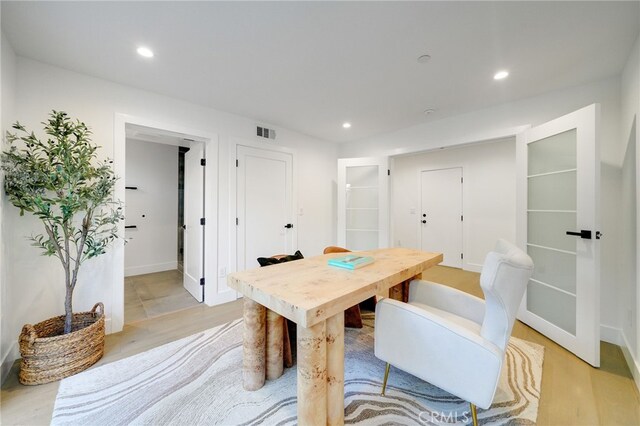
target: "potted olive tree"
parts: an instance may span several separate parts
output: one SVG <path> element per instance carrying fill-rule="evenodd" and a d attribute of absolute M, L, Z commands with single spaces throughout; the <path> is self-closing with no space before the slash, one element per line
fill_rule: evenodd
<path fill-rule="evenodd" d="M 52 111 L 47 121 L 43 122 L 46 138 L 40 139 L 17 121 L 13 126 L 17 133 L 6 132 L 10 148 L 1 155 L 5 191 L 10 202 L 19 209 L 21 217 L 26 212 L 36 216 L 43 224 L 44 232 L 30 237 L 32 243 L 43 255 L 58 257 L 64 271 L 65 298 L 64 303 L 65 314 L 34 325 L 25 325 L 20 336 L 20 348 L 22 363 L 19 377 L 22 384 L 39 384 L 61 379 L 88 368 L 102 357 L 104 350 L 104 306 L 98 302 L 90 312 L 73 313 L 73 293 L 78 281 L 80 267 L 84 261 L 103 254 L 112 241 L 117 238 L 118 222 L 123 219 L 120 202 L 112 199 L 116 179 L 109 160 L 98 161 L 96 152 L 98 147 L 91 142 L 91 131 L 82 121 L 70 119 L 65 112 Z"/>

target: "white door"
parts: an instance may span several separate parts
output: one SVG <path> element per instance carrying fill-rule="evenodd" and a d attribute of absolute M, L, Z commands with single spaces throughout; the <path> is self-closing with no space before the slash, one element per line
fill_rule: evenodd
<path fill-rule="evenodd" d="M 462 231 L 462 168 L 451 168 L 447 169 L 421 171 L 421 206 L 420 223 L 421 249 L 425 251 L 442 252 L 445 257 L 441 265 L 458 268 L 462 268 Z"/>
<path fill-rule="evenodd" d="M 237 145 L 237 152 L 237 253 L 238 271 L 258 267 L 257 258 L 281 254 L 292 254 L 295 232 L 293 218 L 292 154 Z"/>
<path fill-rule="evenodd" d="M 338 245 L 353 250 L 365 250 L 389 247 L 389 206 L 388 201 L 389 181 L 388 157 L 379 158 L 351 158 L 338 160 Z"/>
<path fill-rule="evenodd" d="M 204 299 L 204 285 L 203 281 L 204 277 L 204 225 L 200 223 L 204 216 L 204 168 L 200 163 L 204 157 L 203 144 L 195 142 L 185 156 L 184 197 L 184 233 L 183 284 L 185 289 L 201 303 Z"/>
<path fill-rule="evenodd" d="M 600 167 L 598 137 L 599 105 L 592 105 L 526 131 L 517 138 L 518 183 L 517 192 L 518 216 L 518 243 L 526 248 L 534 263 L 534 270 L 520 312 L 521 320 L 594 366 L 600 366 L 600 299 L 599 192 Z"/>

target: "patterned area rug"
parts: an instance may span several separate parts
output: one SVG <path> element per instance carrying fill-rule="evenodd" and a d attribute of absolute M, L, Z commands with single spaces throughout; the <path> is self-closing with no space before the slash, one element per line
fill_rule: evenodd
<path fill-rule="evenodd" d="M 242 389 L 241 369 L 242 357 L 242 322 L 238 320 L 113 363 L 92 369 L 61 381 L 52 420 L 52 425 L 125 425 L 129 424 L 176 425 L 218 424 L 225 425 L 287 425 L 296 423 L 296 369 L 290 367 L 279 380 L 267 381 L 262 389 L 249 393 Z M 373 356 L 373 327 L 372 314 L 367 314 L 364 329 L 345 329 L 345 423 L 369 425 L 393 424 L 416 425 L 434 424 L 463 425 L 471 422 L 467 403 L 427 383 L 396 369 L 391 369 L 386 396 L 379 396 L 385 364 Z M 489 425 L 507 424 L 512 425 L 535 424 L 539 401 L 544 347 L 512 337 L 501 380 L 493 405 L 489 410 L 478 410 L 479 423 Z"/>

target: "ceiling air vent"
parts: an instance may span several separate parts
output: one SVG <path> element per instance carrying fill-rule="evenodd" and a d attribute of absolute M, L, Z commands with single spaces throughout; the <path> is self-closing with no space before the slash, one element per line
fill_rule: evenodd
<path fill-rule="evenodd" d="M 260 137 L 270 139 L 274 139 L 276 138 L 276 134 L 275 130 L 261 127 L 257 125 L 257 136 Z"/>

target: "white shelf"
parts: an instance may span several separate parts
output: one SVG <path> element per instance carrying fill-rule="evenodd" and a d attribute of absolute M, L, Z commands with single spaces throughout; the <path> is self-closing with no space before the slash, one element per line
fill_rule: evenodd
<path fill-rule="evenodd" d="M 561 174 L 575 172 L 578 170 L 575 168 L 571 169 L 568 169 L 551 172 L 536 174 L 527 176 L 528 178 L 532 178 L 546 176 L 558 174 Z"/>
<path fill-rule="evenodd" d="M 576 213 L 576 210 L 542 210 L 530 209 L 526 211 L 528 212 L 543 213 Z"/>

